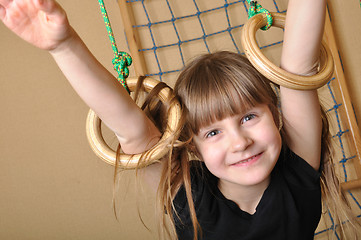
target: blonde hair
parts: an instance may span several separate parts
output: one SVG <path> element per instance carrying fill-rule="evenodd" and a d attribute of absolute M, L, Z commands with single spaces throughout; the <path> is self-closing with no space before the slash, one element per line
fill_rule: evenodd
<path fill-rule="evenodd" d="M 194 135 L 203 127 L 215 121 L 237 114 L 241 113 L 257 104 L 266 104 L 272 112 L 275 123 L 279 127 L 284 145 L 287 137 L 283 129 L 279 109 L 279 101 L 274 89 L 266 78 L 259 73 L 249 62 L 246 58 L 236 53 L 222 51 L 203 55 L 195 59 L 183 69 L 178 78 L 174 88 L 174 99 L 178 100 L 182 106 L 181 123 L 170 143 L 170 153 L 163 161 L 163 168 L 157 194 L 159 215 L 161 231 L 165 230 L 168 236 L 176 236 L 175 223 L 174 219 L 179 217 L 173 205 L 173 200 L 181 186 L 184 186 L 194 232 L 194 240 L 197 240 L 202 233 L 196 214 L 191 190 L 190 161 L 193 157 L 197 157 L 198 153 L 192 140 Z M 321 186 L 325 204 L 332 212 L 336 223 L 341 224 L 343 219 L 351 220 L 354 231 L 357 224 L 344 198 L 333 167 L 330 149 L 330 139 L 328 127 L 328 119 L 322 110 L 323 127 L 321 171 Z M 161 116 L 165 116 L 166 112 L 159 104 L 148 101 L 147 106 L 157 106 L 157 111 L 153 111 L 154 107 L 149 108 L 148 115 L 151 119 Z M 172 223 L 171 228 L 167 228 L 167 218 L 163 212 L 165 211 Z M 161 126 L 154 120 L 159 128 L 166 123 L 163 117 Z M 161 108 L 162 114 L 158 114 Z"/>

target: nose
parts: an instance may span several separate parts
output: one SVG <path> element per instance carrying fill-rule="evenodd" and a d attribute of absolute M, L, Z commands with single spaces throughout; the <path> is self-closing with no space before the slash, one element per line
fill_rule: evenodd
<path fill-rule="evenodd" d="M 239 131 L 238 131 L 233 134 L 232 135 L 230 141 L 230 147 L 232 152 L 237 152 L 246 150 L 253 142 L 251 138 L 246 134 Z"/>

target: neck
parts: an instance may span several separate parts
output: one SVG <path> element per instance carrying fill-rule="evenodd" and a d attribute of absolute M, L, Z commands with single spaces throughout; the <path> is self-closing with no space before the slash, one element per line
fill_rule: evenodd
<path fill-rule="evenodd" d="M 264 192 L 269 185 L 270 181 L 270 176 L 266 179 L 258 184 L 250 186 L 245 186 L 233 183 L 228 182 L 220 179 L 218 183 L 218 186 L 223 195 L 228 199 L 236 203 L 240 209 L 250 214 L 254 214 L 259 203 L 262 197 Z"/>

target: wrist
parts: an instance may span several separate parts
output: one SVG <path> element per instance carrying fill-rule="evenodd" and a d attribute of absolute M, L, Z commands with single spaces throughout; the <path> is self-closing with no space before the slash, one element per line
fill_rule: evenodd
<path fill-rule="evenodd" d="M 55 57 L 62 54 L 63 53 L 65 53 L 72 49 L 74 49 L 74 46 L 78 45 L 81 40 L 79 36 L 77 34 L 74 29 L 70 27 L 69 32 L 67 37 L 60 41 L 58 45 L 47 51 L 54 57 Z"/>

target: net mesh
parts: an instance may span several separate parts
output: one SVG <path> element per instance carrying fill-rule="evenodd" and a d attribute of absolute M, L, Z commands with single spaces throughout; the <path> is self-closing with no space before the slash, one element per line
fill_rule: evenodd
<path fill-rule="evenodd" d="M 189 60 L 201 54 L 221 50 L 229 50 L 243 54 L 240 39 L 241 30 L 248 17 L 248 3 L 243 0 L 223 0 L 184 0 L 180 1 L 170 0 L 130 0 L 126 3 L 131 5 L 135 23 L 133 27 L 139 35 L 140 42 L 138 51 L 143 54 L 147 66 L 145 71 L 147 75 L 166 82 L 172 87 L 178 73 Z M 332 78 L 327 85 L 319 89 L 320 100 L 327 110 L 330 119 L 335 153 L 334 163 L 338 175 L 342 181 L 349 181 L 357 178 L 352 162 L 357 160 L 355 149 L 347 121 L 345 112 L 336 78 Z M 270 30 L 257 32 L 257 41 L 264 54 L 274 63 L 279 64 L 283 35 L 283 30 L 272 28 Z M 340 240 L 340 236 L 333 229 L 337 228 L 334 223 L 332 215 L 326 209 L 315 235 L 317 239 L 325 239 L 332 235 Z M 360 190 L 346 191 L 346 196 L 350 203 L 354 213 L 360 218 L 361 206 L 359 202 L 361 198 Z M 263 7 L 271 12 L 286 13 L 287 0 L 262 1 Z"/>

